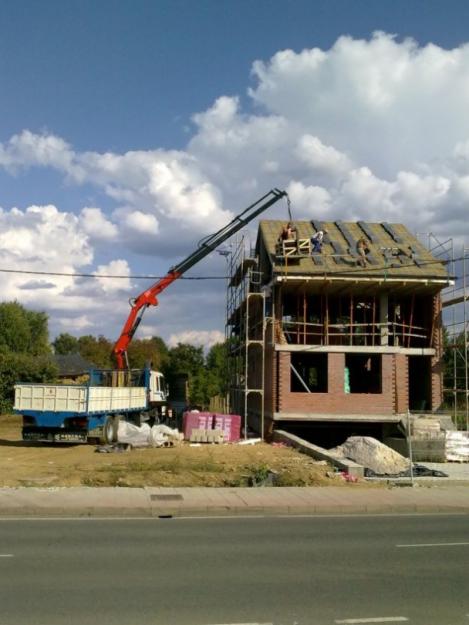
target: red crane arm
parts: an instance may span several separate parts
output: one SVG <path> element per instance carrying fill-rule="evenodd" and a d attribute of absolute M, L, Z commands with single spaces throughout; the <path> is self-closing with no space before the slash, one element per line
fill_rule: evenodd
<path fill-rule="evenodd" d="M 173 282 L 180 277 L 181 273 L 171 269 L 166 275 L 144 292 L 139 295 L 135 300 L 131 301 L 131 310 L 119 337 L 114 346 L 113 350 L 117 363 L 117 368 L 122 369 L 128 364 L 126 356 L 128 347 L 147 307 L 158 305 L 157 295 L 167 288 Z"/>
<path fill-rule="evenodd" d="M 235 233 L 246 225 L 258 215 L 283 197 L 287 196 L 287 192 L 274 188 L 256 202 L 249 206 L 229 223 L 218 231 L 202 240 L 194 252 L 176 266 L 170 269 L 166 275 L 136 298 L 131 301 L 131 310 L 119 337 L 114 346 L 113 350 L 117 363 L 118 368 L 122 369 L 127 365 L 127 349 L 147 307 L 158 305 L 157 295 L 164 290 L 190 268 L 206 256 Z"/>

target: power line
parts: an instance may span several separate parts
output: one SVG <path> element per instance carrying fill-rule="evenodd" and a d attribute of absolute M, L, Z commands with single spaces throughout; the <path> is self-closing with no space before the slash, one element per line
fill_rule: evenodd
<path fill-rule="evenodd" d="M 24 274 L 29 275 L 54 276 L 69 277 L 98 278 L 113 279 L 149 280 L 156 280 L 164 278 L 166 276 L 140 275 L 117 275 L 93 274 L 85 273 L 63 272 L 40 271 L 28 270 L 20 270 L 0 268 L 0 273 Z M 190 276 L 188 277 L 180 277 L 179 280 L 226 280 L 227 276 Z"/>
<path fill-rule="evenodd" d="M 47 276 L 68 277 L 98 279 L 118 279 L 141 280 L 160 280 L 166 276 L 144 275 L 129 275 L 85 273 L 69 272 L 60 272 L 29 270 L 10 269 L 0 268 L 0 273 Z M 387 272 L 391 269 L 404 269 L 408 267 L 416 267 L 413 261 L 399 266 L 385 265 L 374 267 L 366 266 L 367 272 L 374 271 L 372 272 L 381 271 Z M 226 280 L 231 276 L 181 276 L 179 280 L 197 281 L 214 280 Z M 363 273 L 363 267 L 356 267 L 348 269 L 337 268 L 335 271 L 324 271 L 325 274 L 339 273 L 343 275 L 359 273 Z M 419 261 L 419 266 L 425 265 L 425 266 L 437 264 L 440 265 L 449 263 L 451 261 L 433 259 L 428 261 Z M 463 261 L 464 257 L 453 259 L 452 262 Z M 326 253 L 323 257 L 327 257 Z"/>

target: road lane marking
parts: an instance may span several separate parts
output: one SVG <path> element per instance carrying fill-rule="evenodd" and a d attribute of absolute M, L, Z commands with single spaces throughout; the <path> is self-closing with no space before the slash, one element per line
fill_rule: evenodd
<path fill-rule="evenodd" d="M 14 554 L 0 554 L 0 558 L 5 558 L 14 557 Z"/>
<path fill-rule="evenodd" d="M 395 617 L 381 617 L 361 618 L 347 619 L 339 620 L 335 620 L 336 624 L 350 625 L 354 624 L 373 623 L 378 623 L 401 622 L 406 622 L 410 620 L 407 617 L 397 616 Z"/>
<path fill-rule="evenodd" d="M 451 543 L 432 543 L 410 544 L 397 544 L 396 547 L 401 548 L 425 547 L 435 547 L 458 546 L 469 546 L 469 542 L 453 542 Z"/>
<path fill-rule="evenodd" d="M 468 516 L 468 512 L 451 512 L 417 513 L 412 512 L 410 513 L 374 513 L 352 514 L 348 513 L 340 514 L 276 514 L 254 515 L 247 514 L 243 515 L 239 514 L 233 515 L 206 515 L 174 516 L 171 520 L 200 520 L 205 521 L 209 519 L 221 520 L 223 519 L 234 520 L 267 519 L 311 519 L 320 520 L 325 519 L 358 518 L 394 518 L 398 517 L 403 518 L 416 517 L 451 517 Z M 84 517 L 80 516 L 54 517 L 34 517 L 14 516 L 0 517 L 0 523 L 24 522 L 28 523 L 41 522 L 51 523 L 74 522 L 82 522 L 86 523 L 101 522 L 114 522 L 118 521 L 127 523 L 136 521 L 161 522 L 161 518 L 148 516 L 104 516 Z"/>

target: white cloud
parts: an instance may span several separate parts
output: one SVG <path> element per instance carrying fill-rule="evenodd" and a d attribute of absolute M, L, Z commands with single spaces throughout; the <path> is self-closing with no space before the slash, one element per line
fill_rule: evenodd
<path fill-rule="evenodd" d="M 120 260 L 114 260 L 105 265 L 99 265 L 96 270 L 95 274 L 99 276 L 108 276 L 110 277 L 100 277 L 96 279 L 96 284 L 100 285 L 103 292 L 107 294 L 113 291 L 118 291 L 131 288 L 131 283 L 129 278 L 130 274 L 130 269 L 126 260 L 118 259 Z M 120 276 L 114 278 L 110 276 Z"/>
<path fill-rule="evenodd" d="M 82 226 L 84 230 L 91 238 L 95 239 L 112 240 L 117 238 L 118 233 L 118 229 L 116 225 L 106 218 L 100 208 L 92 207 L 84 207 L 80 214 Z"/>
<path fill-rule="evenodd" d="M 173 237 L 177 234 L 180 240 L 190 240 L 195 233 L 200 235 L 206 233 L 207 224 L 211 224 L 214 231 L 220 228 L 233 216 L 220 206 L 220 194 L 204 173 L 196 159 L 184 152 L 159 150 L 127 152 L 123 154 L 87 152 L 77 153 L 63 140 L 53 135 L 38 135 L 25 131 L 12 137 L 6 144 L 0 144 L 0 164 L 8 170 L 38 166 L 56 169 L 76 184 L 91 183 L 102 189 L 104 193 L 117 202 L 126 215 L 123 223 L 118 224 L 123 232 L 123 238 L 129 241 L 131 236 L 124 229 L 130 224 L 137 235 L 142 229 L 142 216 L 146 216 L 146 224 L 153 234 L 157 233 L 159 222 L 163 221 L 167 237 Z M 116 237 L 116 225 L 107 220 L 98 208 L 88 208 L 83 211 L 84 226 L 92 236 L 107 239 Z"/>
<path fill-rule="evenodd" d="M 133 211 L 126 214 L 123 223 L 125 223 L 126 227 L 134 230 L 140 233 L 157 235 L 159 228 L 158 222 L 154 215 L 144 213 L 141 211 Z"/>
<path fill-rule="evenodd" d="M 340 37 L 329 51 L 313 49 L 298 53 L 288 50 L 277 53 L 267 63 L 258 61 L 253 65 L 253 72 L 258 84 L 250 92 L 255 101 L 269 112 L 293 120 L 307 132 L 339 150 L 353 155 L 358 162 L 370 166 L 380 175 L 395 175 L 400 168 L 414 167 L 420 161 L 426 162 L 450 153 L 457 143 L 469 139 L 469 120 L 466 113 L 469 96 L 469 46 L 465 44 L 453 50 L 445 50 L 433 44 L 421 48 L 411 39 L 400 42 L 391 35 L 377 33 L 369 40 L 355 40 L 349 37 Z"/>
<path fill-rule="evenodd" d="M 223 333 L 217 330 L 209 331 L 184 330 L 176 334 L 171 335 L 168 341 L 168 345 L 171 347 L 175 347 L 179 343 L 186 343 L 203 347 L 207 349 L 218 343 L 224 342 L 225 338 Z"/>

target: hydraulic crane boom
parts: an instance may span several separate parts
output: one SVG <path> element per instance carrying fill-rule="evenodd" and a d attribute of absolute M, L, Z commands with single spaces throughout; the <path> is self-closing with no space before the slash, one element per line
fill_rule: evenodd
<path fill-rule="evenodd" d="M 239 230 L 245 226 L 257 216 L 282 198 L 288 196 L 285 191 L 274 188 L 256 202 L 248 207 L 241 213 L 225 226 L 215 233 L 201 240 L 196 250 L 176 266 L 169 269 L 168 273 L 146 290 L 131 301 L 131 310 L 119 337 L 114 346 L 113 351 L 119 369 L 123 369 L 127 364 L 127 349 L 147 307 L 158 305 L 157 296 L 173 282 Z"/>

